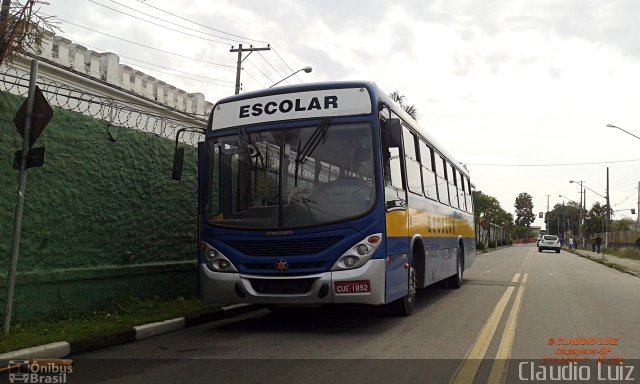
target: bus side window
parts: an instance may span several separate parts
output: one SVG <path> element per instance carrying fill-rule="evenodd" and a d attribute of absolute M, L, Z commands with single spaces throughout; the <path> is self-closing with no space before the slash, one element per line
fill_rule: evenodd
<path fill-rule="evenodd" d="M 399 189 L 403 189 L 402 174 L 402 167 L 400 155 L 401 155 L 401 142 L 393 134 L 388 127 L 387 122 L 381 120 L 383 152 L 383 169 L 385 185 L 394 187 Z"/>
<path fill-rule="evenodd" d="M 459 201 L 460 209 L 466 211 L 466 204 L 465 193 L 462 175 L 459 170 L 455 169 L 454 170 L 456 177 L 456 184 L 458 192 Z"/>
<path fill-rule="evenodd" d="M 424 192 L 425 196 L 432 199 L 437 200 L 437 193 L 436 178 L 435 174 L 432 169 L 433 155 L 433 151 L 423 140 L 419 140 L 420 156 L 420 160 L 422 168 L 422 176 Z"/>
<path fill-rule="evenodd" d="M 473 203 L 473 196 L 471 190 L 471 186 L 469 180 L 469 178 L 465 178 L 466 186 L 466 194 L 467 208 L 467 212 L 474 214 Z"/>
<path fill-rule="evenodd" d="M 437 176 L 437 185 L 439 200 L 441 203 L 449 205 L 449 199 L 448 186 L 447 182 L 445 178 L 445 171 L 444 164 L 445 160 L 439 155 L 435 154 L 435 168 Z"/>
<path fill-rule="evenodd" d="M 420 166 L 416 151 L 416 137 L 407 127 L 403 127 L 403 135 L 407 176 L 407 184 L 409 191 L 421 195 L 423 194 Z"/>

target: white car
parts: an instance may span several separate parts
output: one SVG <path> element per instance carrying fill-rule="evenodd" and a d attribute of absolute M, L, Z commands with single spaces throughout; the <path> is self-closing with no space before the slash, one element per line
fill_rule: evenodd
<path fill-rule="evenodd" d="M 556 253 L 560 253 L 561 246 L 560 243 L 559 238 L 555 235 L 544 235 L 541 239 L 538 244 L 538 251 L 541 252 L 544 250 L 555 250 Z"/>

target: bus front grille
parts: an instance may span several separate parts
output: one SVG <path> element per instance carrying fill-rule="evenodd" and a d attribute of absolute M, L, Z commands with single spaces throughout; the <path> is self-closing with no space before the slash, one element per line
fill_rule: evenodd
<path fill-rule="evenodd" d="M 323 262 L 303 262 L 297 263 L 291 262 L 293 263 L 288 263 L 288 271 L 315 269 L 321 268 L 326 264 Z M 252 263 L 243 265 L 248 269 L 247 273 L 256 272 L 269 271 L 276 272 L 276 267 L 275 263 Z"/>
<path fill-rule="evenodd" d="M 315 278 L 305 278 L 303 279 L 249 279 L 252 287 L 257 293 L 270 294 L 300 294 L 310 292 Z"/>
<path fill-rule="evenodd" d="M 316 238 L 288 240 L 276 239 L 265 241 L 239 241 L 241 240 L 228 241 L 227 244 L 242 253 L 249 256 L 281 257 L 288 256 L 297 256 L 317 254 L 325 250 L 342 239 L 342 237 L 327 237 L 323 238 Z"/>

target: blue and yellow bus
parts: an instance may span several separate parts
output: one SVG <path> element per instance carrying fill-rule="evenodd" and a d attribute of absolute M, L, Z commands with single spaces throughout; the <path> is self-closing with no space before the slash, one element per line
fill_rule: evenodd
<path fill-rule="evenodd" d="M 413 119 L 372 82 L 329 82 L 280 87 L 237 95 L 220 100 L 211 111 L 203 142 L 199 146 L 199 220 L 198 295 L 206 303 L 253 303 L 269 305 L 386 304 L 399 314 L 408 315 L 413 311 L 417 290 L 439 282 L 453 288 L 461 287 L 464 270 L 471 267 L 476 254 L 470 177 L 467 170 L 446 151 Z"/>

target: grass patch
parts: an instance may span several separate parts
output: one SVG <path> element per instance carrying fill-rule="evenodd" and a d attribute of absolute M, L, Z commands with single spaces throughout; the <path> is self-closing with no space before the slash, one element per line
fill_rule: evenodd
<path fill-rule="evenodd" d="M 16 323 L 12 326 L 10 334 L 0 336 L 0 353 L 3 353 L 53 342 L 64 341 L 72 342 L 79 341 L 92 337 L 120 332 L 128 330 L 135 326 L 186 316 L 192 316 L 211 311 L 221 307 L 220 305 L 204 305 L 197 299 L 178 299 L 167 301 L 131 298 L 107 309 L 86 314 L 70 314 L 66 316 L 58 315 L 53 319 L 23 323 Z"/>
<path fill-rule="evenodd" d="M 640 251 L 634 248 L 608 248 L 607 250 L 606 248 L 606 253 L 617 257 L 636 260 L 640 260 Z"/>

